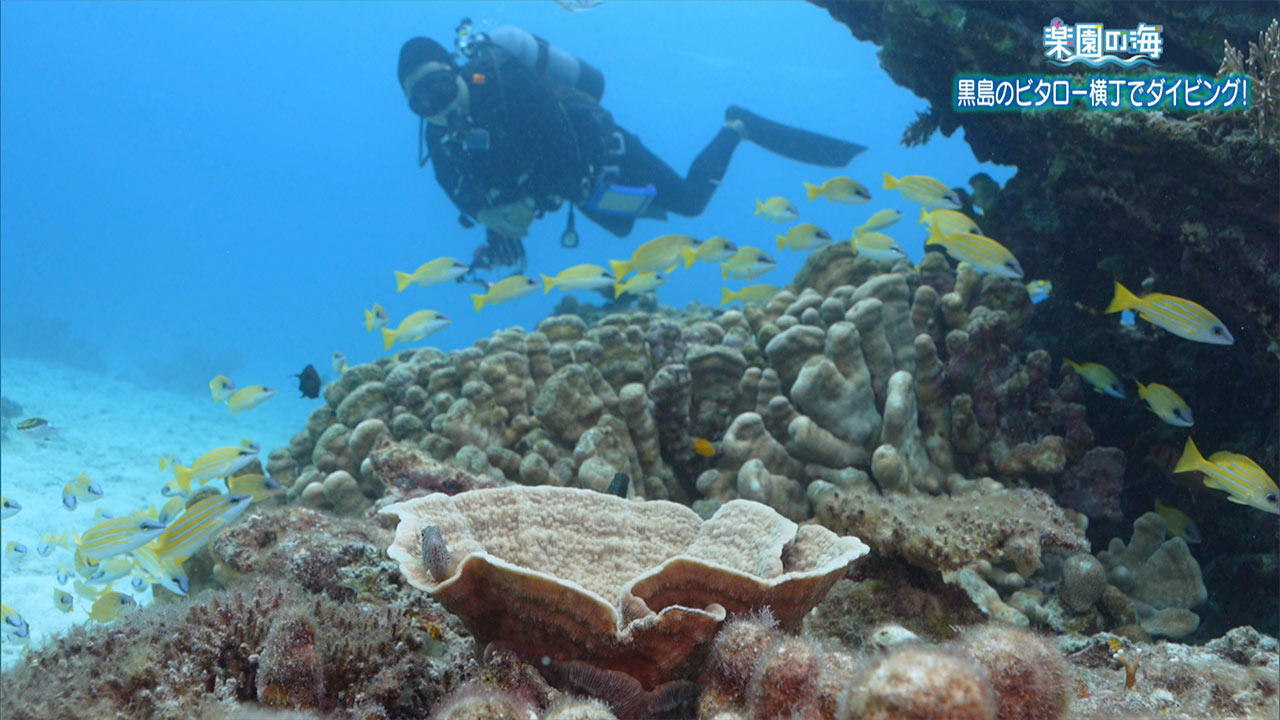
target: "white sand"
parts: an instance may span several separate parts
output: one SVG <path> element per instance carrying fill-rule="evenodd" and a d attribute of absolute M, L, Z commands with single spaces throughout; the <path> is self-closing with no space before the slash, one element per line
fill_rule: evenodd
<path fill-rule="evenodd" d="M 244 436 L 262 444 L 261 460 L 264 464 L 269 450 L 286 445 L 290 437 L 304 427 L 307 414 L 323 401 L 297 399 L 298 392 L 287 385 L 263 405 L 238 415 L 231 415 L 225 406 L 214 404 L 208 394 L 167 392 L 68 368 L 21 359 L 4 359 L 0 364 L 0 393 L 23 406 L 23 417 L 39 416 L 61 429 L 59 436 L 40 442 L 21 435 L 14 427 L 19 419 L 10 420 L 7 439 L 0 446 L 0 493 L 22 504 L 20 513 L 3 521 L 0 546 L 16 540 L 28 546 L 27 560 L 15 563 L 5 556 L 0 574 L 0 599 L 30 623 L 32 645 L 87 619 L 87 602 L 77 597 L 77 610 L 64 614 L 55 608 L 53 594 L 59 565 L 71 565 L 71 553 L 60 548 L 42 559 L 35 550 L 45 532 L 83 531 L 93 524 L 95 510 L 104 507 L 117 515 L 153 504 L 163 506 L 160 487 L 173 476 L 158 470 L 158 455 L 174 453 L 185 463 L 218 446 L 238 444 Z M 84 471 L 105 490 L 103 499 L 68 512 L 61 503 L 63 485 Z M 16 659 L 18 647 L 5 641 L 3 663 L 6 667 Z M 133 593 L 128 576 L 113 583 L 116 590 Z M 135 595 L 141 605 L 150 601 L 150 590 Z M 70 580 L 63 589 L 73 593 Z M 240 384 L 253 384 L 246 377 Z"/>

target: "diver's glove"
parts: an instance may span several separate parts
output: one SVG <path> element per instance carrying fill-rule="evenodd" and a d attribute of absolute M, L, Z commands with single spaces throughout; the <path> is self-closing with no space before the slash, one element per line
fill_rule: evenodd
<path fill-rule="evenodd" d="M 487 230 L 486 237 L 486 245 L 481 252 L 489 267 L 502 266 L 517 266 L 523 268 L 526 261 L 526 254 L 522 241 L 518 238 L 508 237 L 491 230 Z"/>
<path fill-rule="evenodd" d="M 536 203 L 531 199 L 496 207 L 483 208 L 476 215 L 476 220 L 487 228 L 491 233 L 496 233 L 509 238 L 519 239 L 528 235 L 529 228 L 535 218 L 536 210 Z"/>

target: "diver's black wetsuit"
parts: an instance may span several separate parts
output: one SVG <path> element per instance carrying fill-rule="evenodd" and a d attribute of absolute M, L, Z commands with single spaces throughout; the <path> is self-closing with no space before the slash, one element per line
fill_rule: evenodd
<path fill-rule="evenodd" d="M 629 234 L 636 218 L 597 212 L 580 207 L 588 200 L 607 167 L 613 184 L 637 187 L 652 184 L 657 192 L 645 215 L 661 217 L 664 211 L 695 217 L 706 207 L 741 137 L 736 131 L 724 127 L 692 163 L 687 177 L 682 177 L 643 145 L 639 138 L 614 124 L 612 116 L 588 95 L 559 89 L 498 47 L 488 47 L 460 70 L 470 92 L 469 114 L 448 128 L 429 124 L 426 137 L 438 182 L 465 217 L 474 219 L 482 209 L 499 207 L 533 198 L 538 218 L 569 201 L 598 224 L 619 237 Z"/>

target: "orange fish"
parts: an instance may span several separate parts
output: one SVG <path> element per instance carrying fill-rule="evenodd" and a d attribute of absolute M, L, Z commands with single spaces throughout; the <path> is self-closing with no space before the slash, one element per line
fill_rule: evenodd
<path fill-rule="evenodd" d="M 716 448 L 711 442 L 704 438 L 698 437 L 693 440 L 692 445 L 694 452 L 703 457 L 710 458 L 715 456 L 717 452 Z"/>

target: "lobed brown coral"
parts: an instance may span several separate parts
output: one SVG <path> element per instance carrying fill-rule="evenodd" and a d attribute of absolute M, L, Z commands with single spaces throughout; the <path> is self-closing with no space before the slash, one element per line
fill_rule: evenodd
<path fill-rule="evenodd" d="M 389 553 L 411 584 L 425 590 L 465 621 L 481 644 L 499 643 L 530 659 L 562 663 L 581 661 L 602 669 L 624 673 L 649 690 L 667 682 L 696 677 L 706 647 L 728 613 L 770 607 L 784 628 L 792 629 L 854 561 L 869 550 L 854 537 L 839 537 L 819 526 L 797 526 L 765 506 L 748 501 L 733 501 L 706 522 L 684 506 L 662 501 L 640 503 L 592 491 L 545 487 L 513 487 L 466 492 L 455 496 L 438 494 L 388 506 L 382 512 L 400 519 Z M 452 574 L 438 581 L 423 564 L 421 535 L 426 527 L 437 527 L 452 558 Z"/>

